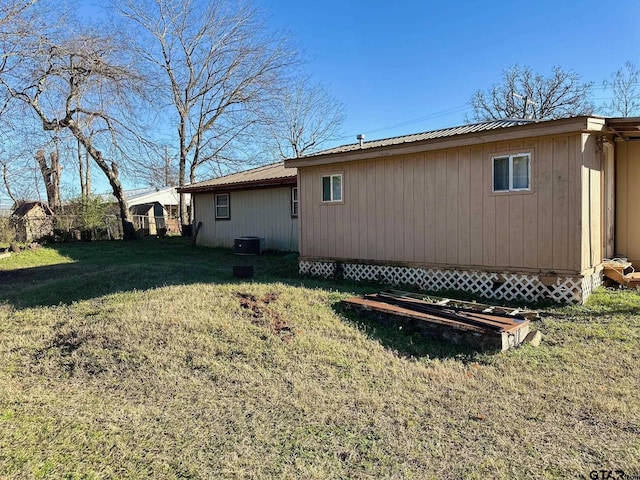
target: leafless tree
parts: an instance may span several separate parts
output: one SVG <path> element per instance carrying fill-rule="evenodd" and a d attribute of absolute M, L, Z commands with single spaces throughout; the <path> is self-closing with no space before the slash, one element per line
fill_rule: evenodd
<path fill-rule="evenodd" d="M 136 30 L 143 32 L 138 36 L 138 51 L 142 62 L 158 74 L 159 83 L 155 87 L 156 95 L 167 102 L 177 134 L 176 140 L 179 166 L 178 185 L 183 186 L 196 180 L 198 167 L 208 162 L 224 163 L 233 161 L 230 147 L 252 128 L 260 117 L 257 112 L 280 89 L 283 71 L 297 61 L 293 51 L 281 40 L 267 32 L 253 9 L 245 3 L 217 0 L 115 0 L 122 15 L 135 25 Z M 188 224 L 187 206 L 183 195 L 180 201 L 180 214 L 183 224 Z"/>
<path fill-rule="evenodd" d="M 59 151 L 51 151 L 49 157 L 49 162 L 47 163 L 45 151 L 41 150 L 38 150 L 35 155 L 35 159 L 40 169 L 46 189 L 48 205 L 54 211 L 59 212 L 61 208 L 60 185 L 61 170 L 59 160 Z"/>
<path fill-rule="evenodd" d="M 533 72 L 529 67 L 516 65 L 503 72 L 502 82 L 494 85 L 488 90 L 477 90 L 470 101 L 473 108 L 473 120 L 482 121 L 510 118 L 554 119 L 580 115 L 587 115 L 593 113 L 593 106 L 590 100 L 592 83 L 584 82 L 578 74 L 572 71 L 566 71 L 557 66 L 553 67 L 551 75 L 547 76 Z"/>
<path fill-rule="evenodd" d="M 23 13 L 38 2 L 38 0 L 3 0 L 0 4 L 0 25 L 5 25 L 6 23 L 13 22 L 20 18 Z"/>
<path fill-rule="evenodd" d="M 12 188 L 12 184 L 9 177 L 10 177 L 8 163 L 6 160 L 0 160 L 0 166 L 2 170 L 2 177 L 4 186 L 8 196 L 15 205 L 18 201 L 18 197 L 14 194 Z"/>
<path fill-rule="evenodd" d="M 138 162 L 135 163 L 136 173 L 136 178 L 140 184 L 155 188 L 174 187 L 178 185 L 178 169 L 177 156 L 170 154 L 168 146 L 162 149 L 160 145 L 161 139 L 158 139 L 158 146 L 151 154 L 147 155 Z"/>
<path fill-rule="evenodd" d="M 0 73 L 5 72 L 12 64 L 11 60 L 22 55 L 23 40 L 33 24 L 31 12 L 34 5 L 38 3 L 38 0 L 0 0 Z M 8 123 L 6 114 L 9 102 L 7 95 L 0 95 L 0 126 L 6 126 Z"/>
<path fill-rule="evenodd" d="M 91 158 L 87 150 L 83 148 L 82 143 L 76 139 L 75 152 L 77 155 L 77 160 L 78 172 L 80 187 L 80 194 L 81 198 L 88 198 L 91 194 Z M 93 133 L 93 131 L 89 135 L 91 142 Z"/>
<path fill-rule="evenodd" d="M 14 205 L 23 201 L 40 199 L 39 188 L 42 179 L 38 177 L 38 173 L 33 165 L 33 161 L 29 162 L 25 161 L 21 158 L 17 159 L 4 155 L 0 159 L 0 172 L 5 193 Z"/>
<path fill-rule="evenodd" d="M 18 104 L 13 104 L 0 115 L 2 122 L 0 129 L 0 168 L 2 175 L 2 179 L 0 183 L 3 187 L 0 195 L 9 198 L 14 204 L 19 201 L 36 200 L 45 200 L 42 176 L 34 159 L 34 152 L 40 149 L 51 150 L 56 148 L 51 138 L 42 134 L 42 129 L 35 129 L 27 122 L 21 122 L 16 120 L 24 117 L 25 108 Z M 0 94 L 2 89 L 0 84 Z"/>
<path fill-rule="evenodd" d="M 615 72 L 610 80 L 604 82 L 605 88 L 611 89 L 614 98 L 608 103 L 604 105 L 604 110 L 610 115 L 628 117 L 640 113 L 640 72 L 631 62 L 627 61 L 624 66 Z"/>
<path fill-rule="evenodd" d="M 7 67 L 0 77 L 0 81 L 12 99 L 20 101 L 27 106 L 41 124 L 43 130 L 57 135 L 66 132 L 74 137 L 107 177 L 119 205 L 125 239 L 135 238 L 135 232 L 119 175 L 117 162 L 106 160 L 105 153 L 118 146 L 119 132 L 132 131 L 121 115 L 138 87 L 134 69 L 124 62 L 123 50 L 113 37 L 91 33 L 81 33 L 80 29 L 70 28 L 71 34 L 67 34 L 64 29 L 52 29 L 45 34 L 34 26 L 32 32 L 24 32 L 21 38 L 21 55 L 16 57 L 14 62 L 7 62 Z"/>
<path fill-rule="evenodd" d="M 21 159 L 21 153 L 15 145 L 16 129 L 13 120 L 22 113 L 20 109 L 10 104 L 10 97 L 6 91 L 0 91 L 0 131 L 3 135 L 2 148 L 0 152 L 0 168 L 2 172 L 2 182 L 6 195 L 15 205 L 22 201 L 38 197 L 38 186 L 37 177 L 32 176 L 33 172 L 31 154 Z M 31 29 L 33 16 L 32 11 L 38 0 L 9 0 L 0 2 L 0 75 L 5 74 L 15 63 L 15 59 L 21 56 L 23 47 L 22 40 Z M 25 142 L 20 142 L 22 147 Z"/>
<path fill-rule="evenodd" d="M 326 88 L 319 84 L 312 84 L 308 78 L 304 78 L 297 82 L 293 82 L 291 89 L 277 99 L 269 113 L 270 117 L 266 123 L 267 129 L 275 147 L 278 156 L 284 159 L 302 156 L 312 151 L 320 149 L 329 140 L 339 134 L 340 127 L 344 119 L 344 106 L 340 101 L 334 98 Z"/>

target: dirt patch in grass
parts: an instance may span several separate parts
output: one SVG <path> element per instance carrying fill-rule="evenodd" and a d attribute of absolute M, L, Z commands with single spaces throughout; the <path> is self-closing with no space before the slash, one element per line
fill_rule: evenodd
<path fill-rule="evenodd" d="M 36 349 L 32 356 L 30 368 L 34 373 L 56 377 L 98 377 L 106 374 L 119 376 L 126 375 L 130 369 L 139 369 L 146 356 L 136 348 L 136 343 L 126 340 L 127 333 L 117 329 L 109 328 L 104 321 L 99 320 L 94 322 L 71 323 L 59 322 L 53 327 L 50 340 L 46 341 L 44 346 Z"/>
<path fill-rule="evenodd" d="M 169 252 L 172 242 L 138 242 L 130 244 L 82 245 L 68 249 L 83 270 L 98 268 L 96 274 L 78 276 L 78 267 L 40 270 L 37 288 L 28 281 L 0 290 L 0 479 L 116 478 L 193 479 L 224 478 L 355 478 L 472 479 L 590 478 L 590 471 L 623 469 L 628 476 L 640 474 L 640 311 L 640 292 L 598 291 L 587 306 L 546 309 L 533 328 L 541 329 L 545 338 L 540 348 L 524 347 L 496 355 L 456 355 L 404 331 L 348 319 L 333 305 L 353 293 L 340 291 L 347 285 L 298 279 L 289 286 L 275 279 L 296 268 L 281 265 L 279 258 L 256 257 L 256 271 L 270 269 L 274 278 L 240 282 L 232 277 L 233 253 L 180 246 L 178 252 Z"/>
<path fill-rule="evenodd" d="M 235 295 L 239 298 L 240 307 L 249 310 L 254 324 L 267 327 L 270 331 L 278 336 L 282 341 L 287 342 L 291 341 L 295 337 L 295 332 L 292 328 L 274 308 L 269 306 L 279 299 L 279 293 L 271 292 L 259 297 L 249 293 L 240 292 Z"/>

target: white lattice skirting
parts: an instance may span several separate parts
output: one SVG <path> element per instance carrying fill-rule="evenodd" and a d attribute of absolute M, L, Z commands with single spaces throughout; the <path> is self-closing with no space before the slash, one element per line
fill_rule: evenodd
<path fill-rule="evenodd" d="M 299 264 L 299 273 L 326 277 L 333 276 L 341 269 L 341 275 L 346 278 L 358 281 L 366 280 L 395 285 L 411 285 L 427 291 L 457 290 L 470 292 L 486 298 L 505 300 L 521 300 L 529 302 L 550 300 L 560 303 L 568 303 L 581 304 L 603 282 L 601 269 L 589 275 L 563 276 L 554 277 L 552 282 L 547 278 L 543 280 L 536 274 L 506 273 L 427 268 L 418 268 L 364 264 L 327 262 L 302 260 Z"/>

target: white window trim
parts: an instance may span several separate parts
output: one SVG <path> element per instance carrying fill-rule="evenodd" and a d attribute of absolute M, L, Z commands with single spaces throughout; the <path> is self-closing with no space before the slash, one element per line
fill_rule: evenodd
<path fill-rule="evenodd" d="M 294 217 L 298 217 L 299 215 L 299 192 L 298 187 L 292 187 L 291 190 L 291 216 Z M 294 196 L 294 190 L 295 192 L 295 199 Z"/>
<path fill-rule="evenodd" d="M 493 194 L 494 193 L 523 192 L 530 192 L 532 189 L 532 179 L 531 175 L 532 169 L 531 162 L 532 164 L 532 157 L 531 152 L 520 152 L 520 153 L 496 155 L 492 157 L 492 170 L 491 185 Z M 528 158 L 527 166 L 528 170 L 528 187 L 524 188 L 513 188 L 513 161 L 514 157 L 526 157 Z M 509 157 L 509 170 L 508 174 L 509 186 L 508 190 L 495 190 L 495 160 L 499 158 L 504 158 Z"/>
<path fill-rule="evenodd" d="M 215 194 L 214 203 L 215 219 L 218 220 L 226 220 L 230 219 L 230 194 L 228 193 L 224 193 L 222 194 Z M 226 206 L 227 210 L 227 214 L 226 216 L 222 216 L 218 215 L 218 208 L 219 208 L 218 202 L 218 198 L 224 196 L 228 197 L 227 198 L 227 204 L 225 205 L 221 205 L 220 207 L 224 207 Z"/>
<path fill-rule="evenodd" d="M 343 203 L 344 188 L 343 173 L 332 173 L 330 174 L 325 174 L 321 175 L 320 182 L 321 203 L 325 204 L 338 203 Z M 331 179 L 330 182 L 330 192 L 331 200 L 324 200 L 323 193 L 323 180 L 327 177 Z M 337 178 L 340 177 L 340 199 L 333 199 L 333 178 Z"/>

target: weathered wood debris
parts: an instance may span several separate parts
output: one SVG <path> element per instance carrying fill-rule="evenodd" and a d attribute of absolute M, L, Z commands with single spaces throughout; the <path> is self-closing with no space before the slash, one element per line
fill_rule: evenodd
<path fill-rule="evenodd" d="M 620 285 L 631 288 L 635 288 L 640 287 L 640 272 L 635 272 L 631 262 L 629 262 L 625 259 L 616 258 L 612 259 L 604 260 L 604 268 L 603 273 L 606 278 Z"/>
<path fill-rule="evenodd" d="M 345 307 L 371 316 L 383 322 L 415 330 L 425 335 L 438 337 L 451 342 L 480 350 L 498 350 L 503 351 L 517 346 L 524 342 L 530 332 L 530 320 L 537 318 L 539 314 L 530 310 L 491 305 L 439 297 L 427 296 L 395 290 L 388 291 L 351 298 L 342 302 Z M 539 343 L 541 336 L 537 334 L 528 336 Z"/>

